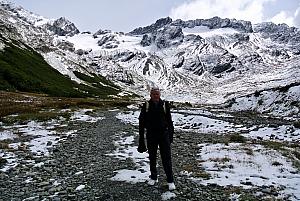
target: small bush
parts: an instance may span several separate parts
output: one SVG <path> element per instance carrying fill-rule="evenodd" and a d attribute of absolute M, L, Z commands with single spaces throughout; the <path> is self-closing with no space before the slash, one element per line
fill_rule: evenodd
<path fill-rule="evenodd" d="M 230 142 L 241 143 L 245 143 L 246 142 L 246 138 L 243 136 L 239 134 L 232 134 L 234 135 L 230 135 L 229 140 Z"/>
<path fill-rule="evenodd" d="M 254 95 L 255 97 L 259 97 L 261 92 L 259 91 L 255 91 Z"/>
<path fill-rule="evenodd" d="M 6 142 L 1 142 L 0 140 L 0 149 L 9 149 L 9 144 Z"/>
<path fill-rule="evenodd" d="M 263 141 L 261 144 L 266 147 L 271 149 L 278 150 L 283 150 L 285 146 L 284 144 L 279 142 L 273 141 Z"/>
<path fill-rule="evenodd" d="M 297 171 L 300 171 L 300 164 L 299 160 L 293 160 L 292 162 L 294 167 L 299 170 Z"/>
<path fill-rule="evenodd" d="M 245 150 L 247 155 L 253 155 L 253 150 L 250 148 L 244 148 L 244 150 Z"/>
<path fill-rule="evenodd" d="M 282 165 L 280 162 L 276 161 L 275 161 L 271 164 L 274 166 L 278 166 Z"/>
<path fill-rule="evenodd" d="M 240 195 L 238 199 L 242 201 L 257 201 L 258 199 L 258 198 L 251 194 L 244 194 Z"/>
<path fill-rule="evenodd" d="M 4 158 L 0 157 L 0 167 L 1 167 L 8 162 L 7 161 L 5 158 Z"/>
<path fill-rule="evenodd" d="M 262 105 L 263 104 L 263 100 L 261 99 L 259 99 L 257 103 L 258 105 Z"/>
<path fill-rule="evenodd" d="M 293 123 L 293 126 L 296 128 L 300 128 L 300 121 L 297 121 Z"/>

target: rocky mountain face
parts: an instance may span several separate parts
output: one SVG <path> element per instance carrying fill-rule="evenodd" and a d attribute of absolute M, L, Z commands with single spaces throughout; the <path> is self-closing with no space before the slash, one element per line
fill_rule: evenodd
<path fill-rule="evenodd" d="M 80 33 L 76 26 L 71 22 L 65 18 L 63 17 L 62 17 L 58 19 L 53 21 L 54 22 L 45 23 L 47 24 L 43 25 L 46 30 L 50 30 L 53 34 L 60 36 L 73 36 L 76 34 Z"/>
<path fill-rule="evenodd" d="M 58 70 L 63 74 L 67 75 L 79 83 L 82 82 L 74 75 L 73 71 L 76 71 L 89 74 L 90 73 L 95 73 L 95 69 L 89 69 L 88 66 L 83 65 L 79 62 L 74 62 L 72 56 L 76 57 L 74 44 L 63 39 L 59 39 L 59 36 L 71 36 L 79 32 L 75 25 L 67 20 L 63 17 L 56 20 L 50 20 L 32 13 L 23 9 L 24 8 L 5 2 L 0 2 L 0 20 L 1 40 L 5 40 L 7 42 L 17 41 L 20 45 L 21 48 L 25 48 L 20 44 L 25 44 L 32 48 L 44 56 L 44 59 L 53 67 Z M 72 63 L 72 65 L 68 64 Z"/>
<path fill-rule="evenodd" d="M 227 103 L 233 107 L 232 100 L 236 101 L 243 97 L 248 97 L 260 92 L 273 90 L 283 94 L 288 91 L 276 90 L 285 86 L 296 85 L 300 83 L 300 33 L 299 29 L 282 24 L 265 23 L 253 24 L 251 22 L 233 19 L 222 19 L 218 17 L 185 21 L 181 20 L 174 21 L 169 17 L 160 19 L 148 26 L 135 29 L 128 33 L 119 33 L 108 30 L 100 30 L 95 33 L 86 32 L 80 33 L 74 24 L 63 18 L 56 20 L 49 20 L 33 14 L 19 7 L 14 7 L 7 4 L 0 4 L 0 23 L 1 35 L 8 40 L 12 39 L 22 41 L 42 54 L 47 62 L 62 73 L 67 75 L 78 82 L 81 81 L 73 75 L 75 70 L 87 74 L 92 73 L 99 74 L 116 83 L 125 90 L 130 91 L 148 97 L 148 89 L 154 85 L 160 87 L 164 98 L 175 101 L 214 104 Z M 294 108 L 299 108 L 299 99 L 295 96 L 287 96 Z M 295 89 L 293 93 L 299 94 L 299 88 Z"/>

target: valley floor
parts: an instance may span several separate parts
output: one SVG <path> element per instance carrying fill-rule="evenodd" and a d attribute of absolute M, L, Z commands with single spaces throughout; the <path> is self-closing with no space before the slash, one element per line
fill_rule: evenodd
<path fill-rule="evenodd" d="M 276 200 L 300 200 L 300 161 L 300 130 L 292 121 L 280 119 L 274 119 L 264 116 L 253 114 L 237 114 L 211 109 L 173 109 L 172 114 L 176 131 L 172 150 L 176 189 L 172 192 L 167 191 L 164 173 L 159 164 L 159 183 L 155 186 L 147 186 L 146 181 L 149 174 L 149 168 L 147 154 L 141 154 L 136 151 L 138 139 L 137 119 L 139 112 L 135 106 L 124 109 L 113 109 L 109 110 L 97 109 L 60 110 L 61 117 L 43 121 L 32 120 L 21 124 L 5 122 L 0 122 L 0 200 L 169 200 Z"/>

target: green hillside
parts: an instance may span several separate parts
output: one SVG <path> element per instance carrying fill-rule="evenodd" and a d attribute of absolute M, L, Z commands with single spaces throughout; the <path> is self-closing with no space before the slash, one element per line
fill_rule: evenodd
<path fill-rule="evenodd" d="M 96 97 L 105 98 L 109 95 L 116 95 L 119 91 L 118 87 L 117 87 L 103 77 L 95 75 L 92 77 L 76 72 L 75 74 L 81 79 L 89 83 L 90 86 L 76 83 L 53 68 L 43 59 L 43 57 L 31 48 L 23 44 L 14 45 L 18 43 L 16 42 L 12 43 L 4 42 L 0 35 L 0 41 L 6 45 L 4 49 L 0 51 L 0 90 L 9 91 L 16 91 L 40 93 L 48 94 L 52 96 L 73 97 Z M 104 85 L 98 84 L 100 82 L 104 83 Z M 23 46 L 26 48 L 19 48 Z"/>

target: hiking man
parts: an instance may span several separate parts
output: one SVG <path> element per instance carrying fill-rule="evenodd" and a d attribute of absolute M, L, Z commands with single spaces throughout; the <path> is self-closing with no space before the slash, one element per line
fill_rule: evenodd
<path fill-rule="evenodd" d="M 168 186 L 169 190 L 174 190 L 175 188 L 173 174 L 172 170 L 171 149 L 171 144 L 173 141 L 173 137 L 174 129 L 170 111 L 170 107 L 169 103 L 160 99 L 160 92 L 159 88 L 152 88 L 150 92 L 150 97 L 151 99 L 143 104 L 139 118 L 139 141 L 138 152 L 144 152 L 148 149 L 149 156 L 150 162 L 150 173 L 151 171 L 150 179 L 148 182 L 149 185 L 154 185 L 157 181 L 157 170 L 156 165 L 158 146 L 159 148 L 163 166 L 167 178 Z M 146 128 L 147 149 L 145 145 L 144 131 Z"/>

